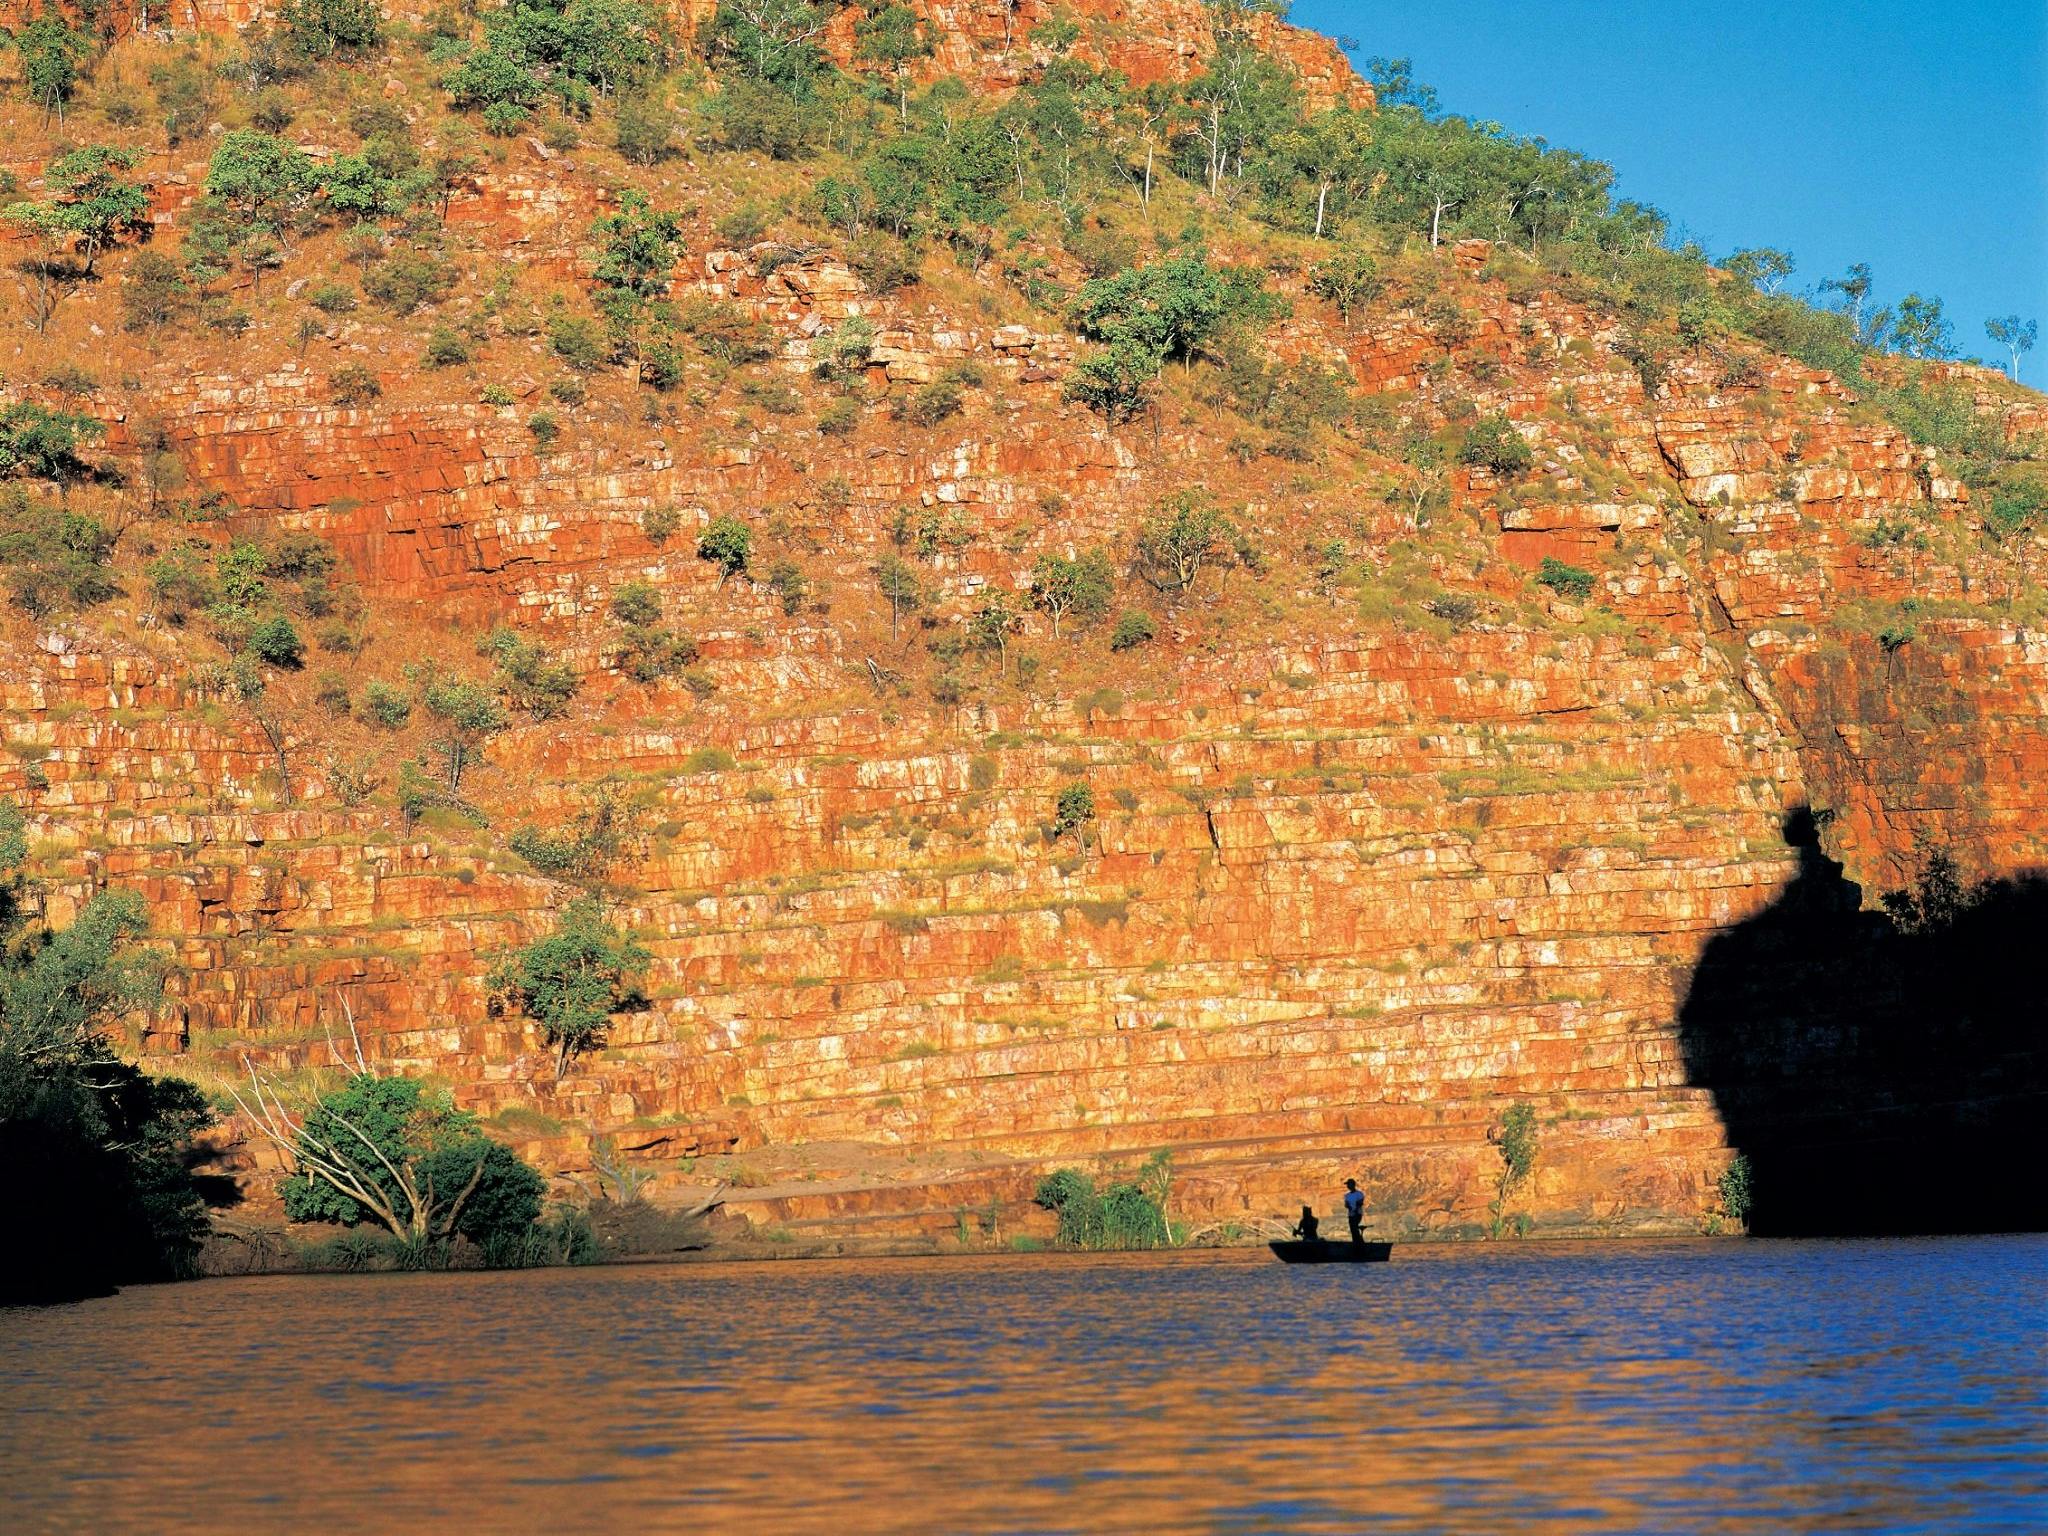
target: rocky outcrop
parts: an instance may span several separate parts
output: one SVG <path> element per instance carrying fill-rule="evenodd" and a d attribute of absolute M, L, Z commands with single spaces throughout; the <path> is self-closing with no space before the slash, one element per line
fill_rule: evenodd
<path fill-rule="evenodd" d="M 964 1210 L 1014 1211 L 1044 1167 L 1175 1153 L 1179 1215 L 1241 1223 L 1358 1175 L 1385 1232 L 1465 1234 L 1487 1223 L 1499 1160 L 1487 1136 L 1513 1101 L 1539 1108 L 1543 1152 L 1521 1208 L 1545 1231 L 1694 1231 L 1731 1154 L 1724 1115 L 1687 1063 L 1680 1018 L 1703 952 L 1778 902 L 1802 864 L 1782 832 L 1798 806 L 1826 811 L 1828 849 L 1871 894 L 1910 879 L 1926 846 L 1953 847 L 1974 875 L 2048 860 L 2048 645 L 2020 605 L 2030 552 L 1985 543 L 1962 485 L 1832 377 L 1766 355 L 1681 357 L 1648 389 L 1611 315 L 1493 272 L 1485 245 L 1466 241 L 1352 324 L 1280 275 L 1294 309 L 1269 340 L 1290 366 L 1328 365 L 1364 398 L 1363 425 L 1284 452 L 1191 395 L 1114 430 L 1062 398 L 1074 340 L 940 282 L 876 294 L 839 249 L 726 242 L 697 208 L 669 293 L 766 326 L 769 358 L 749 374 L 703 364 L 666 397 L 596 369 L 586 406 L 527 334 L 501 344 L 489 379 L 422 368 L 411 329 L 363 312 L 297 337 L 262 326 L 225 362 L 215 341 L 156 351 L 117 334 L 118 253 L 104 293 L 61 310 L 48 346 L 115 355 L 91 408 L 123 463 L 159 434 L 194 515 L 123 544 L 124 601 L 64 623 L 10 616 L 0 668 L 0 791 L 22 802 L 56 916 L 106 885 L 140 890 L 174 972 L 165 1008 L 137 1026 L 154 1059 L 205 1078 L 258 1062 L 289 1076 L 329 1063 L 344 998 L 377 1060 L 433 1075 L 553 1169 L 581 1172 L 603 1136 L 673 1185 L 735 1179 L 734 1207 L 766 1223 L 888 1233 L 952 1229 Z M 561 1079 L 531 1023 L 494 1008 L 482 976 L 493 955 L 547 929 L 572 891 L 509 851 L 515 828 L 563 829 L 603 791 L 631 828 L 605 890 L 652 953 L 645 999 Z M 201 618 L 182 630 L 148 598 L 142 542 L 291 533 L 329 540 L 362 603 L 339 644 L 273 684 L 265 719 L 226 687 Z M 547 645 L 582 681 L 566 717 L 520 723 L 490 742 L 458 808 L 404 818 L 390 791 L 424 726 L 383 733 L 325 699 L 423 662 L 479 670 L 478 637 L 506 622 Z M 449 207 L 450 237 L 537 285 L 579 281 L 597 189 L 538 141 L 518 141 Z M 1154 615 L 1157 641 L 1119 652 L 1028 611 L 1001 653 L 970 652 L 962 623 L 989 590 L 1025 597 L 1039 556 L 1099 547 L 1115 555 L 1126 605 Z M 1135 533 L 1167 495 L 1196 487 L 1229 509 L 1244 538 L 1175 603 L 1131 573 Z M 1199 6 L 1077 7 L 1081 49 L 1139 79 L 1184 76 L 1202 54 Z M 929 7 L 944 44 L 932 67 L 1011 79 L 1049 10 Z M 688 675 L 639 684 L 622 670 L 611 597 L 642 580 L 699 652 Z M 1502 412 L 1536 460 L 1519 478 L 1452 463 L 1422 496 L 1397 448 Z M 802 584 L 722 577 L 695 543 L 714 517 L 739 517 Z M 1363 97 L 1327 42 L 1275 31 L 1312 90 Z M 855 377 L 818 381 L 821 340 L 856 316 L 875 328 Z M 898 628 L 874 587 L 885 559 L 913 561 L 922 601 Z M 1052 824 L 1059 791 L 1083 782 L 1099 809 L 1083 840 Z M 2040 402 L 1975 379 L 2015 435 Z M 338 405 L 333 378 L 351 364 L 376 375 L 380 398 Z M 942 378 L 958 398 L 922 417 L 903 403 Z M 824 407 L 850 400 L 850 426 L 823 431 Z M 1585 576 L 1543 585 L 1546 557 Z"/>

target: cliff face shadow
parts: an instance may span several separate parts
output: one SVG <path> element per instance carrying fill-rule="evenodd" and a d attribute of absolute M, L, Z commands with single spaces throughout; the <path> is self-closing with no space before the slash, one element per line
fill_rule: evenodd
<path fill-rule="evenodd" d="M 2048 1128 L 2048 881 L 2032 874 L 1965 888 L 1941 853 L 1929 855 L 1916 890 L 1886 895 L 1883 912 L 1861 911 L 1861 891 L 1821 849 L 1817 819 L 1803 806 L 1788 816 L 1784 835 L 1800 856 L 1800 873 L 1769 909 L 1709 942 L 1696 969 L 1679 1020 L 1689 1081 L 1712 1091 L 1733 1143 L 1751 1163 L 1751 1230 L 1761 1235 L 1851 1235 L 2040 1229 L 2048 1226 L 2048 1176 L 2038 1159 Z"/>

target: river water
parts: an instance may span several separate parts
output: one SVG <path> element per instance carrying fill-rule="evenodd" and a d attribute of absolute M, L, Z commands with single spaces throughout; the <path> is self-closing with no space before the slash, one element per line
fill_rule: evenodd
<path fill-rule="evenodd" d="M 143 1289 L 62 1309 L 0 1312 L 0 1530 L 360 1530 L 364 1529 L 868 1531 L 2048 1531 L 2048 1237 L 1865 1243 L 1510 1244 L 1399 1253 L 1391 1265 L 1292 1268 L 1242 1253 L 800 1262 L 421 1276 L 265 1277 Z"/>

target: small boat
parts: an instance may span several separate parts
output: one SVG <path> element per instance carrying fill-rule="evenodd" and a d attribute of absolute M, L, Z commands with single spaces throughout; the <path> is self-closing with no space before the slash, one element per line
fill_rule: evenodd
<path fill-rule="evenodd" d="M 1269 1248 L 1283 1263 L 1291 1264 L 1387 1262 L 1390 1258 L 1393 1246 L 1391 1242 L 1354 1242 L 1317 1239 L 1313 1241 L 1292 1239 L 1270 1241 Z"/>

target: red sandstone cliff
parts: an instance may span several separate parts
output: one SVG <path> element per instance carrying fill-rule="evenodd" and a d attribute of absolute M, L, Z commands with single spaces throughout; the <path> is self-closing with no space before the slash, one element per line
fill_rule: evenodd
<path fill-rule="evenodd" d="M 199 538 L 310 531 L 339 551 L 367 604 L 361 655 L 318 657 L 284 697 L 294 804 L 282 804 L 273 743 L 205 678 L 206 645 L 131 598 L 61 623 L 9 616 L 0 676 L 0 791 L 20 799 L 61 903 L 107 883 L 140 889 L 177 974 L 147 1048 L 186 1071 L 318 1067 L 343 994 L 381 1059 L 435 1074 L 559 1169 L 608 1134 L 677 1183 L 732 1176 L 761 1220 L 881 1231 L 952 1228 L 957 1210 L 1017 1200 L 1047 1162 L 1175 1149 L 1182 1211 L 1227 1221 L 1359 1174 L 1390 1231 L 1470 1230 L 1492 1191 L 1488 1126 L 1517 1098 L 1547 1118 L 1530 1212 L 1547 1229 L 1692 1230 L 1729 1151 L 1710 1095 L 1688 1080 L 1674 1022 L 1703 943 L 1770 904 L 1794 868 L 1778 827 L 1804 802 L 1832 810 L 1831 849 L 1873 891 L 1909 879 L 1920 839 L 1956 847 L 1980 873 L 2048 859 L 2048 640 L 1999 611 L 2016 578 L 1944 467 L 1828 377 L 1777 358 L 1683 364 L 1651 395 L 1599 313 L 1451 252 L 1352 324 L 1280 273 L 1295 306 L 1275 345 L 1338 368 L 1392 416 L 1438 423 L 1450 398 L 1509 414 L 1538 455 L 1540 492 L 1461 469 L 1427 529 L 1392 490 L 1400 466 L 1366 439 L 1308 466 L 1230 439 L 1229 422 L 1193 400 L 1114 432 L 1061 397 L 1074 344 L 1015 305 L 950 281 L 877 297 L 828 248 L 773 268 L 712 232 L 740 194 L 687 163 L 660 173 L 676 205 L 694 209 L 673 291 L 734 300 L 772 325 L 778 352 L 751 396 L 705 376 L 667 420 L 642 419 L 628 377 L 601 376 L 545 452 L 525 425 L 549 375 L 537 341 L 499 346 L 490 367 L 517 405 L 479 404 L 476 376 L 417 367 L 418 329 L 360 312 L 299 345 L 269 313 L 238 343 L 190 335 L 145 348 L 118 332 L 120 272 L 19 347 L 16 380 L 66 360 L 92 367 L 113 455 L 160 430 L 186 495 L 219 499 Z M 1185 608 L 1130 589 L 1163 620 L 1153 648 L 1058 643 L 1035 614 L 1014 644 L 1037 659 L 1031 682 L 964 660 L 965 691 L 934 692 L 927 652 L 990 586 L 1023 590 L 1040 553 L 1128 546 L 1147 509 L 1190 483 L 1238 510 L 1269 566 L 1216 571 Z M 481 974 L 491 954 L 544 930 L 568 894 L 506 849 L 513 828 L 564 826 L 602 785 L 633 807 L 635 836 L 610 881 L 650 950 L 649 1002 L 559 1084 L 531 1025 L 490 1011 Z M 473 666 L 475 636 L 499 621 L 542 638 L 584 678 L 569 715 L 495 738 L 468 791 L 491 823 L 406 825 L 388 799 L 399 742 L 321 710 L 314 673 L 390 678 L 425 655 Z M 518 140 L 449 209 L 464 261 L 535 286 L 573 279 L 600 183 L 568 155 Z M 960 360 L 977 366 L 963 415 L 921 428 L 874 411 L 851 437 L 826 437 L 775 401 L 810 398 L 814 337 L 854 312 L 879 326 L 867 390 L 897 396 Z M 1186 71 L 1203 34 L 1197 5 L 1079 6 L 1100 56 L 1138 80 Z M 633 684 L 612 663 L 611 593 L 638 578 L 702 647 L 696 683 Z M 944 41 L 933 68 L 1010 82 L 1041 6 L 928 6 Z M 869 576 L 906 508 L 960 531 L 923 566 L 930 601 L 897 639 Z M 698 531 L 731 513 L 809 583 L 795 607 L 696 558 Z M 1059 787 L 1092 784 L 1101 826 L 1085 857 L 1046 831 Z M 1362 92 L 1322 39 L 1274 34 L 1313 90 Z M 1547 553 L 1597 571 L 1593 601 L 1569 603 L 1526 578 Z M 167 226 L 202 173 L 203 146 L 152 169 Z M 381 752 L 384 791 L 346 805 L 337 767 Z M 337 407 L 329 381 L 351 362 L 380 377 L 381 399 Z M 1885 649 L 1876 618 L 1918 601 L 1913 643 Z M 490 278 L 479 275 L 446 312 L 477 314 Z M 678 531 L 651 539 L 647 508 L 677 508 Z M 1987 383 L 1987 409 L 2040 413 Z"/>

